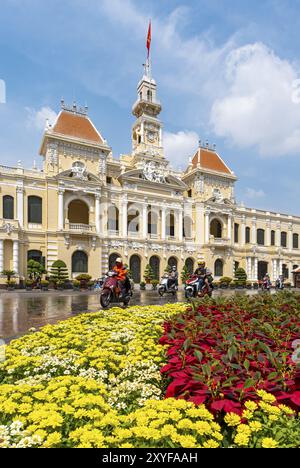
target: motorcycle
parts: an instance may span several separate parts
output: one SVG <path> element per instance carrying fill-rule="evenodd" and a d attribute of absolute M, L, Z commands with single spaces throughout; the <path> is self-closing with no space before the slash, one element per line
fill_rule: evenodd
<path fill-rule="evenodd" d="M 128 305 L 132 296 L 132 291 L 130 286 L 130 282 L 128 280 L 128 287 L 126 290 L 125 296 L 121 296 L 121 291 L 118 286 L 117 274 L 114 270 L 107 273 L 106 278 L 104 282 L 100 296 L 100 302 L 101 306 L 105 309 L 109 307 L 111 303 L 123 303 L 124 307 Z"/>
<path fill-rule="evenodd" d="M 175 296 L 178 290 L 178 287 L 176 283 L 174 281 L 171 286 L 171 287 L 168 286 L 169 280 L 169 275 L 167 274 L 165 274 L 162 278 L 158 288 L 158 294 L 162 297 L 164 294 L 169 293 L 174 295 L 172 296 Z"/>
<path fill-rule="evenodd" d="M 270 292 L 271 288 L 271 284 L 270 280 L 263 280 L 261 284 L 261 288 L 263 292 L 264 291 Z"/>
<path fill-rule="evenodd" d="M 210 298 L 212 295 L 212 286 L 208 286 L 205 282 L 200 291 L 199 288 L 199 276 L 197 275 L 191 275 L 189 279 L 186 281 L 185 288 L 185 295 L 186 299 L 194 298 L 199 297 L 203 297 L 207 294 Z"/>

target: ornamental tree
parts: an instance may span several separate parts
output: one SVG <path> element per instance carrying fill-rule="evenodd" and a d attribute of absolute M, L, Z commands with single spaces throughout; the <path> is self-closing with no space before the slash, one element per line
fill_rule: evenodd
<path fill-rule="evenodd" d="M 37 261 L 36 261 L 32 259 L 28 261 L 27 266 L 27 272 L 30 279 L 34 279 L 40 276 L 44 273 L 45 273 L 45 270 L 43 265 Z"/>
<path fill-rule="evenodd" d="M 149 283 L 156 278 L 155 277 L 152 267 L 151 268 L 150 264 L 147 264 L 144 271 L 144 278 L 146 282 L 147 283 Z"/>
<path fill-rule="evenodd" d="M 188 269 L 187 265 L 184 265 L 181 275 L 181 279 L 184 284 L 188 279 L 190 277 L 190 273 Z"/>
<path fill-rule="evenodd" d="M 51 280 L 55 282 L 63 282 L 67 281 L 69 277 L 68 272 L 67 266 L 66 266 L 65 262 L 64 262 L 60 260 L 56 260 L 52 265 L 50 270 Z"/>
<path fill-rule="evenodd" d="M 242 268 L 238 268 L 235 273 L 235 281 L 236 285 L 241 286 L 245 286 L 247 281 L 247 275 L 244 269 Z"/>

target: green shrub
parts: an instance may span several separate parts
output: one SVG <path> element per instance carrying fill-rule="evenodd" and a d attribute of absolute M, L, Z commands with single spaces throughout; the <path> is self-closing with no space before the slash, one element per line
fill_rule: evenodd
<path fill-rule="evenodd" d="M 54 282 L 63 282 L 63 283 L 68 280 L 69 275 L 68 274 L 68 270 L 66 265 L 65 262 L 64 262 L 60 260 L 56 260 L 52 265 L 50 271 L 51 276 L 51 280 Z"/>
<path fill-rule="evenodd" d="M 150 264 L 147 264 L 145 268 L 144 274 L 144 278 L 147 284 L 151 283 L 151 281 L 155 279 L 154 277 L 154 273 L 152 267 L 151 268 Z"/>
<path fill-rule="evenodd" d="M 81 281 L 85 282 L 89 282 L 92 278 L 89 274 L 82 273 L 84 274 L 81 274 L 77 276 L 76 275 L 76 280 L 81 282 Z"/>

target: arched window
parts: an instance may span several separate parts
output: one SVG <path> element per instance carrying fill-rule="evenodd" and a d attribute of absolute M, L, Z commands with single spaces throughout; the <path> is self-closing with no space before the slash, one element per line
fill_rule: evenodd
<path fill-rule="evenodd" d="M 249 244 L 250 242 L 250 227 L 246 227 L 246 244 Z"/>
<path fill-rule="evenodd" d="M 68 207 L 68 217 L 69 223 L 74 224 L 83 224 L 88 225 L 89 223 L 89 208 L 87 204 L 83 201 L 79 199 L 78 199 L 71 201 Z"/>
<path fill-rule="evenodd" d="M 210 234 L 216 238 L 222 238 L 222 225 L 220 221 L 216 219 L 215 219 L 211 221 L 210 228 Z"/>
<path fill-rule="evenodd" d="M 289 277 L 289 270 L 286 264 L 283 264 L 282 267 L 282 274 L 284 278 L 284 279 L 288 279 Z"/>
<path fill-rule="evenodd" d="M 235 223 L 234 226 L 234 242 L 237 243 L 239 242 L 239 224 Z"/>
<path fill-rule="evenodd" d="M 108 217 L 107 226 L 108 231 L 119 231 L 119 209 L 115 206 L 113 205 L 108 208 L 107 217 Z"/>
<path fill-rule="evenodd" d="M 6 219 L 10 219 L 10 220 L 14 219 L 14 199 L 12 196 L 6 195 L 4 196 L 3 197 L 3 218 Z"/>
<path fill-rule="evenodd" d="M 172 237 L 176 236 L 175 235 L 175 217 L 173 212 L 171 212 L 167 215 L 166 226 L 166 232 L 167 236 Z"/>
<path fill-rule="evenodd" d="M 42 198 L 35 196 L 29 196 L 28 199 L 28 221 L 29 223 L 42 224 Z"/>
<path fill-rule="evenodd" d="M 140 283 L 141 281 L 141 260 L 139 256 L 137 255 L 133 255 L 130 259 L 130 270 L 132 274 L 132 278 L 135 283 Z"/>
<path fill-rule="evenodd" d="M 281 232 L 281 247 L 287 247 L 287 233 L 285 232 Z"/>
<path fill-rule="evenodd" d="M 194 259 L 190 258 L 187 258 L 185 262 L 185 267 L 186 265 L 189 274 L 193 274 L 194 270 Z"/>
<path fill-rule="evenodd" d="M 149 261 L 149 263 L 152 269 L 154 274 L 154 278 L 158 280 L 160 277 L 160 258 L 156 256 L 152 256 Z"/>
<path fill-rule="evenodd" d="M 88 273 L 88 257 L 86 253 L 82 251 L 76 251 L 72 256 L 72 273 Z"/>
<path fill-rule="evenodd" d="M 139 232 L 139 218 L 140 214 L 139 211 L 134 204 L 130 205 L 129 204 L 127 220 L 128 233 L 134 234 Z"/>
<path fill-rule="evenodd" d="M 262 280 L 268 272 L 268 266 L 269 266 L 268 262 L 263 261 L 259 261 L 258 264 L 258 280 Z"/>
<path fill-rule="evenodd" d="M 265 231 L 262 229 L 258 229 L 257 232 L 257 244 L 260 245 L 265 245 Z"/>
<path fill-rule="evenodd" d="M 29 250 L 27 253 L 27 261 L 33 260 L 43 265 L 45 264 L 45 257 L 43 257 L 42 252 L 38 250 Z"/>
<path fill-rule="evenodd" d="M 275 246 L 275 232 L 273 229 L 271 232 L 271 246 Z"/>
<path fill-rule="evenodd" d="M 214 269 L 214 275 L 217 277 L 222 277 L 223 275 L 223 261 L 221 259 L 217 259 L 215 262 Z"/>
<path fill-rule="evenodd" d="M 115 265 L 117 257 L 121 257 L 121 255 L 117 253 L 114 253 L 109 256 L 109 270 L 112 270 Z"/>
<path fill-rule="evenodd" d="M 148 234 L 155 236 L 158 234 L 158 216 L 156 212 L 152 210 L 148 212 Z"/>
<path fill-rule="evenodd" d="M 153 91 L 149 90 L 147 92 L 147 100 L 150 102 L 152 102 L 152 92 Z"/>
<path fill-rule="evenodd" d="M 293 249 L 298 249 L 299 247 L 299 235 L 295 233 L 294 235 L 293 233 Z"/>

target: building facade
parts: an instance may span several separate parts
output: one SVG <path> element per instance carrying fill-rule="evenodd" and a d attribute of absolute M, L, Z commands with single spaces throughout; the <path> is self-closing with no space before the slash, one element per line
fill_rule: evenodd
<path fill-rule="evenodd" d="M 147 68 L 138 86 L 138 96 L 132 110 L 135 120 L 132 129 L 132 152 L 117 159 L 113 157 L 111 148 L 89 118 L 86 108 L 68 107 L 62 102 L 60 114 L 53 126 L 47 125 L 43 136 L 40 153 L 43 158 L 43 170 L 25 169 L 20 164 L 16 167 L 0 166 L 0 271 L 13 270 L 21 277 L 26 277 L 27 260 L 34 259 L 44 263 L 47 271 L 57 258 L 66 262 L 71 279 L 81 273 L 88 273 L 94 278 L 102 276 L 119 255 L 130 266 L 135 282 L 141 282 L 146 264 L 151 265 L 158 278 L 168 265 L 177 265 L 180 271 L 185 264 L 192 272 L 198 259 L 204 259 L 216 278 L 223 276 L 233 277 L 236 268 L 240 266 L 245 269 L 250 280 L 258 280 L 268 271 L 273 281 L 281 274 L 292 281 L 292 271 L 300 265 L 300 217 L 248 208 L 236 202 L 234 192 L 236 177 L 214 148 L 207 143 L 199 146 L 193 158 L 188 159 L 185 172 L 174 171 L 164 155 L 162 123 L 159 119 L 161 105 L 156 96 L 157 87 Z"/>

